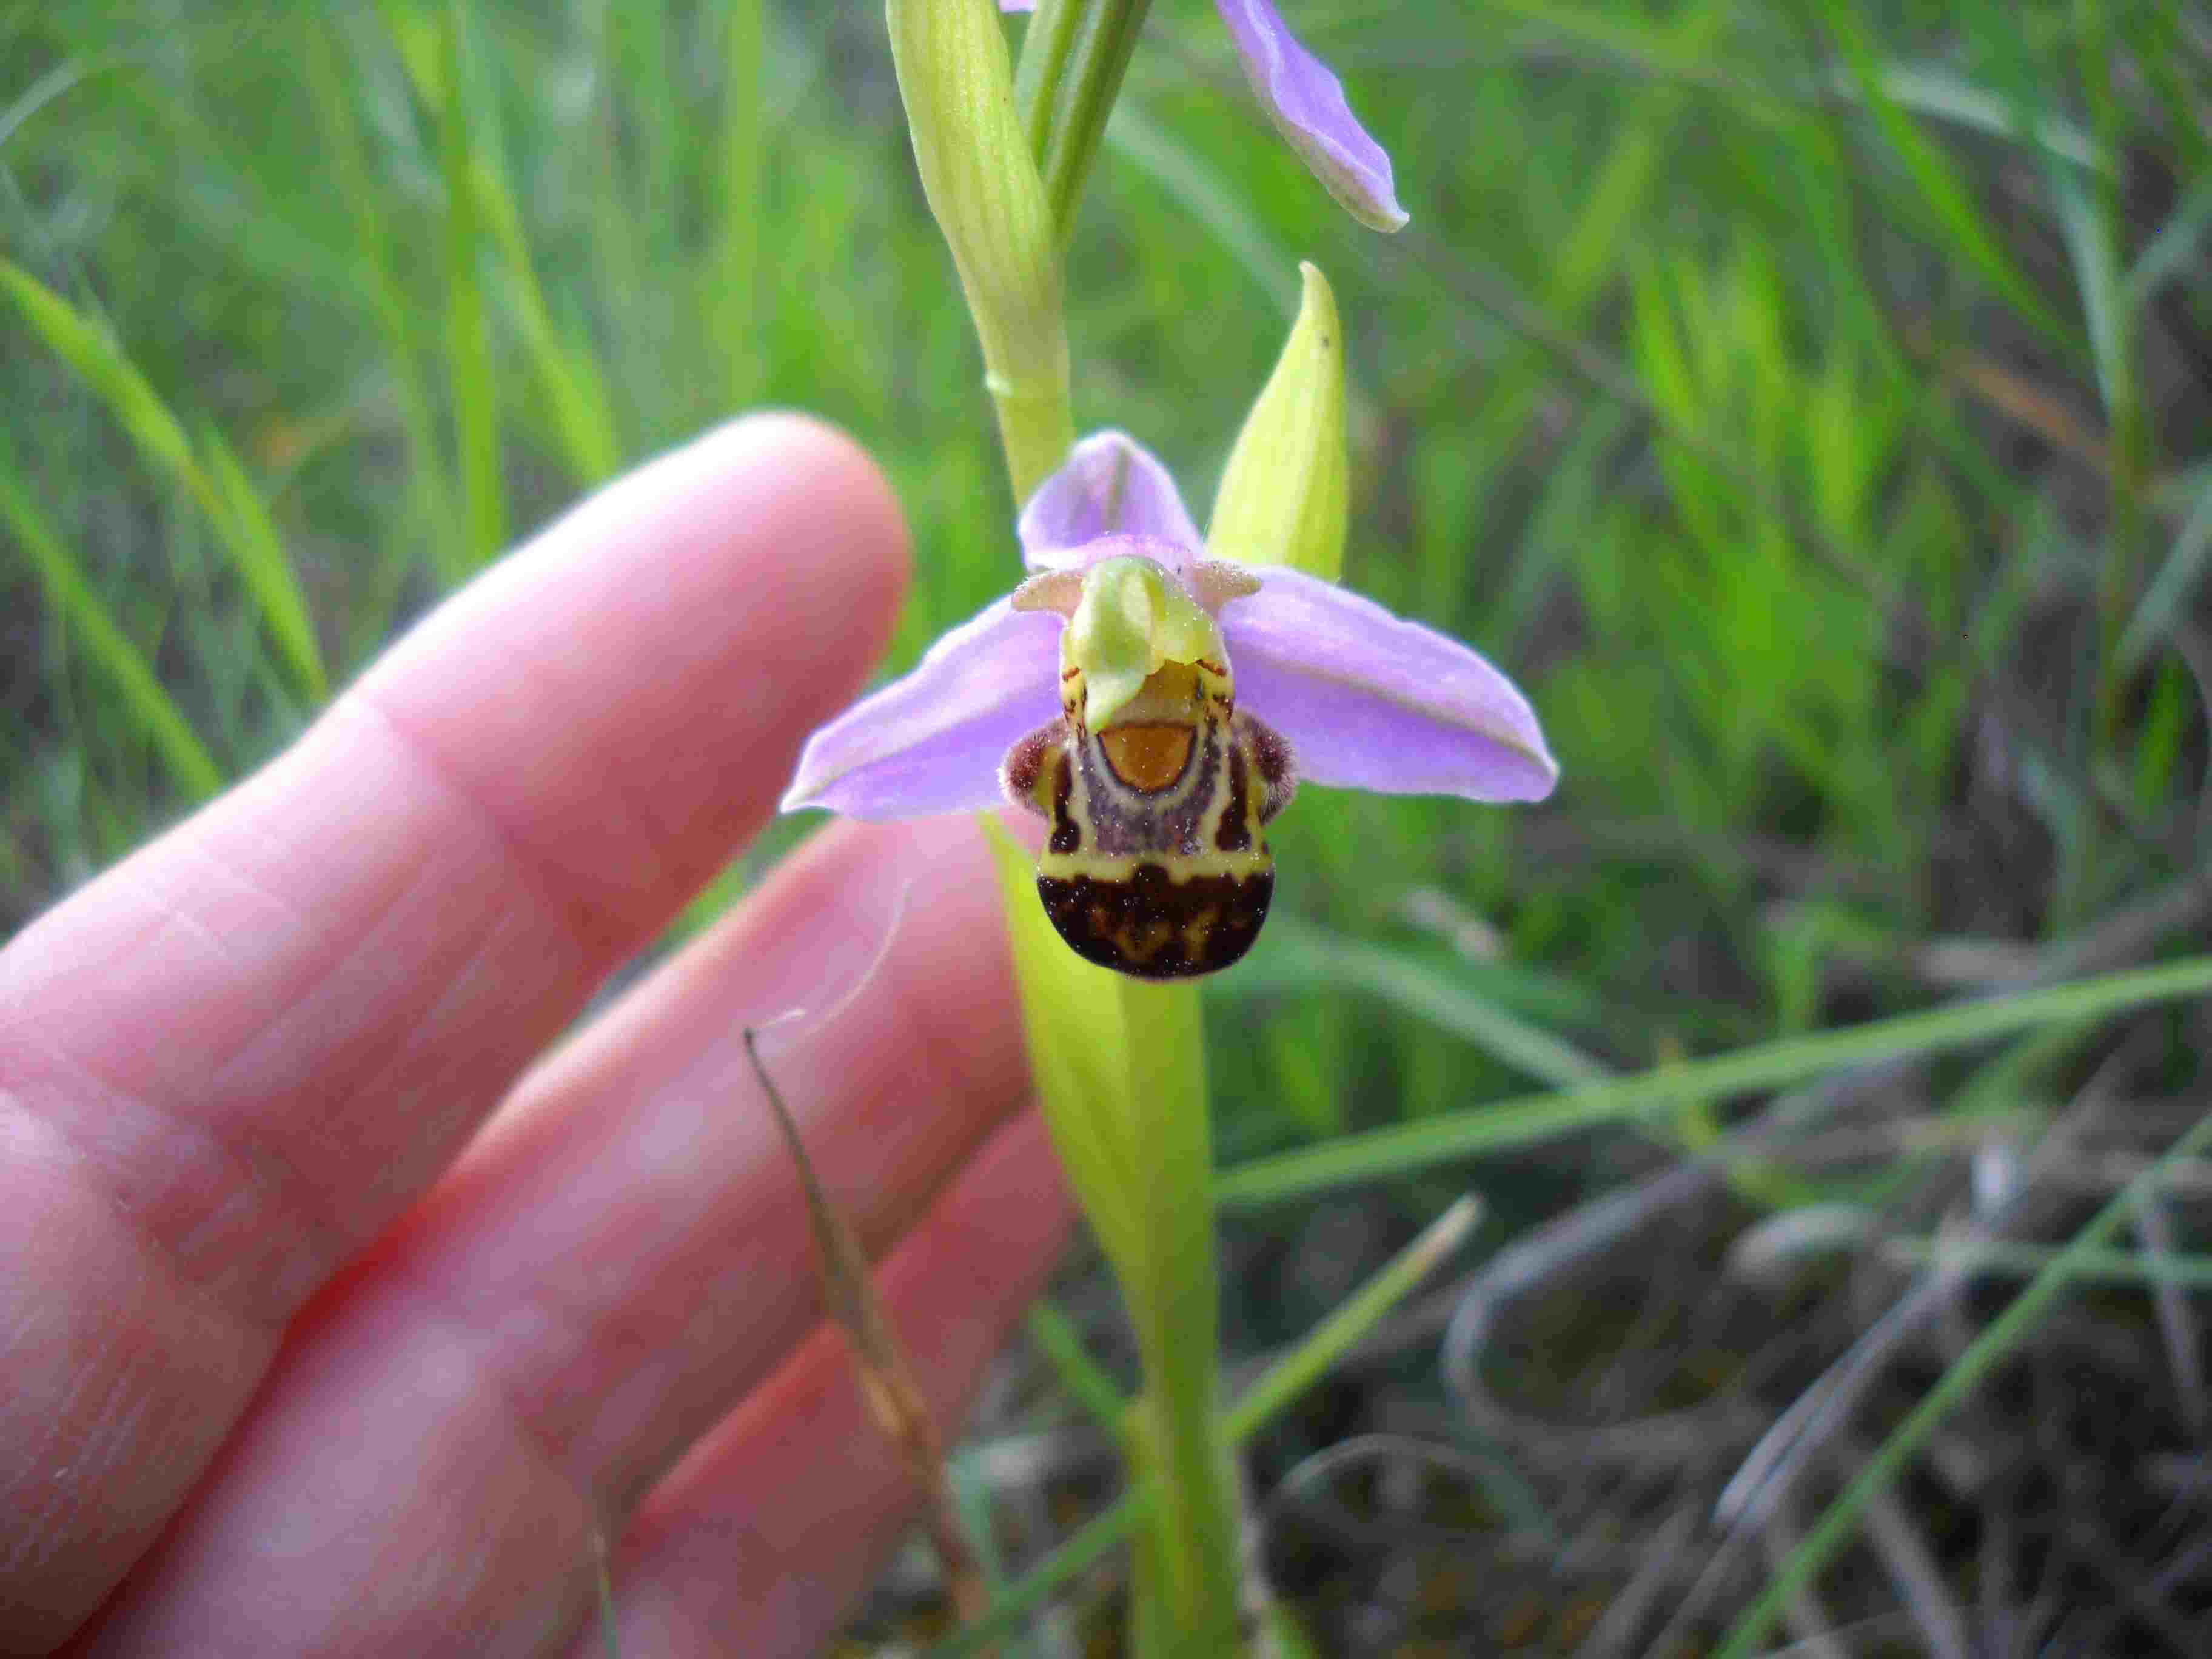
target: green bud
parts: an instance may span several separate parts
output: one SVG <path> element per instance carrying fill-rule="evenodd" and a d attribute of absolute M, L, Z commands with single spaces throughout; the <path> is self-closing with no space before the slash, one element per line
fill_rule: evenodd
<path fill-rule="evenodd" d="M 927 198 L 951 251 L 980 340 L 1018 502 L 1051 473 L 1073 442 L 1068 355 L 1062 311 L 1060 260 L 1044 191 L 1015 105 L 1009 55 L 994 0 L 886 0 L 890 39 L 917 166 Z"/>
<path fill-rule="evenodd" d="M 1205 611 L 1148 559 L 1126 556 L 1105 559 L 1085 573 L 1081 599 L 1062 635 L 1064 658 L 1084 672 L 1085 725 L 1099 731 L 1138 695 L 1147 678 L 1170 662 L 1186 663 L 1224 656 L 1217 626 Z"/>
<path fill-rule="evenodd" d="M 1255 403 L 1231 453 L 1217 494 L 1208 534 L 1208 554 L 1214 559 L 1285 565 L 1333 581 L 1340 576 L 1348 519 L 1346 399 L 1341 328 L 1333 293 L 1321 270 L 1304 262 L 1302 305 L 1277 366 Z"/>

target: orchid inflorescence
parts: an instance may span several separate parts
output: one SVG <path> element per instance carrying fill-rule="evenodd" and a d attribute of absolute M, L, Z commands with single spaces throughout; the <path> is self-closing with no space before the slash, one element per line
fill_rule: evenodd
<path fill-rule="evenodd" d="M 1558 775 L 1529 705 L 1506 678 L 1472 649 L 1319 577 L 1276 563 L 1209 556 L 1163 464 L 1122 433 L 1090 437 L 1030 499 L 1017 525 L 1030 578 L 938 641 L 911 673 L 876 692 L 812 735 L 783 804 L 880 820 L 983 809 L 1006 797 L 1046 819 L 1038 891 L 1060 935 L 1085 958 L 1142 977 L 1180 977 L 1227 967 L 1248 951 L 1266 915 L 1274 878 L 1264 830 L 1300 782 L 1508 802 L 1542 798 Z M 1265 558 L 1266 549 L 1213 550 Z"/>
<path fill-rule="evenodd" d="M 1143 1656 L 1247 1652 L 1235 1461 L 1220 1404 L 1212 1172 L 1201 1008 L 1193 980 L 1244 957 L 1261 929 L 1276 884 L 1268 828 L 1304 783 L 1513 802 L 1546 796 L 1558 771 L 1522 694 L 1479 653 L 1340 586 L 1352 498 L 1344 326 L 1326 276 L 1306 262 L 1298 315 L 1229 453 L 1202 538 L 1165 466 L 1129 436 L 1109 430 L 1076 442 L 1064 292 L 1070 222 L 1150 0 L 1038 0 L 1017 79 L 1000 15 L 1030 0 L 884 0 L 890 40 L 920 179 L 967 298 L 1012 491 L 1026 579 L 933 643 L 910 672 L 863 699 L 810 738 L 782 805 L 879 820 L 1018 806 L 1042 822 L 1033 856 L 988 818 L 1038 1101 L 1070 1183 L 1126 1298 L 1144 1379 L 1137 1399 L 1114 1408 L 1135 1502 L 1152 1506 L 1130 1551 L 1132 1652 Z M 1259 103 L 1324 185 L 1361 222 L 1387 232 L 1404 225 L 1389 158 L 1352 114 L 1336 76 L 1288 32 L 1269 0 L 1215 0 Z"/>

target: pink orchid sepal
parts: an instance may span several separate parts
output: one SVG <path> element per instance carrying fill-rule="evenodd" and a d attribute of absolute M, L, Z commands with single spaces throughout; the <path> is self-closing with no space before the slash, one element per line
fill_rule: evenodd
<path fill-rule="evenodd" d="M 1336 200 L 1359 222 L 1376 230 L 1395 232 L 1409 219 L 1397 201 L 1389 156 L 1352 115 L 1339 77 L 1294 36 L 1270 0 L 1215 0 L 1217 10 L 1229 31 L 1249 85 L 1273 124 Z M 1002 12 L 1033 11 L 1036 0 L 999 0 Z"/>

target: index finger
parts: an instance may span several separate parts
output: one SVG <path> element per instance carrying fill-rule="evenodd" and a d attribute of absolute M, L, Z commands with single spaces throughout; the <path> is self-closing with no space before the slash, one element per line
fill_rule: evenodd
<path fill-rule="evenodd" d="M 659 929 L 697 884 L 767 818 L 805 732 L 850 697 L 887 640 L 905 572 L 904 533 L 880 476 L 849 442 L 809 422 L 769 416 L 726 428 L 604 491 L 433 614 L 268 768 L 27 929 L 0 957 L 0 1510 L 19 1522 L 0 1542 L 0 1599 L 19 1611 L 10 1636 L 56 1641 L 85 1615 L 153 1536 L 243 1407 L 290 1315 L 443 1167 L 529 1059 L 569 1021 L 605 974 Z"/>

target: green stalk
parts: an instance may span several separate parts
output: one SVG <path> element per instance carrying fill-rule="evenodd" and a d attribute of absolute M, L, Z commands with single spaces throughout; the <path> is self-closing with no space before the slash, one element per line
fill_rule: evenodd
<path fill-rule="evenodd" d="M 1235 1492 L 1218 1416 L 1218 1278 L 1213 1252 L 1211 1147 L 1200 1003 L 1194 986 L 1142 983 L 1093 968 L 1069 953 L 1041 910 L 1028 856 L 994 835 L 1038 1094 L 1072 1185 L 1120 1281 L 1137 1333 L 1146 1388 L 1122 1419 L 1133 1480 L 1158 1492 L 1153 1522 L 1136 1545 L 1137 1653 L 1231 1656 L 1240 1650 Z M 1015 499 L 1021 502 L 1057 467 L 1073 441 L 1059 249 L 1146 9 L 1145 0 L 1049 4 L 1031 31 L 1030 130 L 1018 112 L 1004 35 L 993 0 L 886 0 L 888 31 L 921 184 L 953 256 L 981 343 Z"/>
<path fill-rule="evenodd" d="M 1189 1653 L 1213 1659 L 1238 1652 L 1236 1520 L 1225 1420 L 1218 1410 L 1218 1273 L 1213 1251 L 1211 1149 L 1200 998 L 1194 986 L 1138 981 L 1089 964 L 1067 949 L 1038 902 L 1033 860 L 987 816 L 981 822 L 998 861 L 1037 1097 L 1071 1186 L 1120 1285 L 1139 1343 L 1145 1389 L 1121 1422 L 1134 1485 L 1156 1494 L 1152 1520 L 1135 1547 L 1136 1654 Z"/>
<path fill-rule="evenodd" d="M 1362 1340 L 1418 1283 L 1467 1237 L 1480 1212 L 1478 1201 L 1463 1197 L 1285 1357 L 1222 1419 L 1220 1432 L 1231 1447 L 1240 1444 Z M 994 1591 L 991 1605 L 981 1617 L 928 1652 L 927 1659 L 957 1659 L 977 1651 L 1043 1601 L 1044 1598 L 1152 1517 L 1158 1492 L 1152 1485 L 1138 1482 L 1112 1507 L 1019 1579 Z M 1043 1346 L 1060 1351 L 1055 1363 L 1066 1380 L 1072 1372 L 1092 1372 L 1092 1364 L 1061 1316 L 1042 1304 L 1031 1326 Z M 1093 1374 L 1070 1389 L 1096 1411 L 1101 1401 L 1112 1404 L 1113 1384 Z M 1018 947 L 1024 931 L 1018 921 L 1012 928 Z M 1018 853 L 1008 867 L 1019 875 Z"/>
<path fill-rule="evenodd" d="M 1133 1480 L 1150 1483 L 1159 1495 L 1155 1523 L 1135 1551 L 1136 1655 L 1229 1655 L 1239 1651 L 1236 1508 L 1229 1448 L 1218 1419 L 1218 1270 L 1214 1253 L 1209 1116 L 1199 992 L 1189 983 L 1158 983 L 1121 977 L 1119 989 L 1134 1108 L 1129 1150 L 1138 1159 L 1136 1194 L 1144 1224 L 1141 1264 L 1122 1284 L 1139 1344 L 1146 1387 L 1123 1428 Z"/>
<path fill-rule="evenodd" d="M 885 18 L 918 171 L 932 210 L 951 248 L 977 332 L 1016 499 L 1022 501 L 1057 465 L 1074 441 L 1059 256 L 1042 185 L 1016 110 L 1008 52 L 994 0 L 887 0 Z"/>
<path fill-rule="evenodd" d="M 1041 0 L 1025 46 L 1017 88 L 1030 142 L 1042 176 L 1056 242 L 1064 245 L 1147 13 L 1151 0 Z"/>
<path fill-rule="evenodd" d="M 1052 137 L 1052 120 L 1083 24 L 1084 12 L 1081 0 L 1039 0 L 1024 35 L 1022 55 L 1016 74 L 1016 95 L 1033 157 L 1042 170 Z"/>

